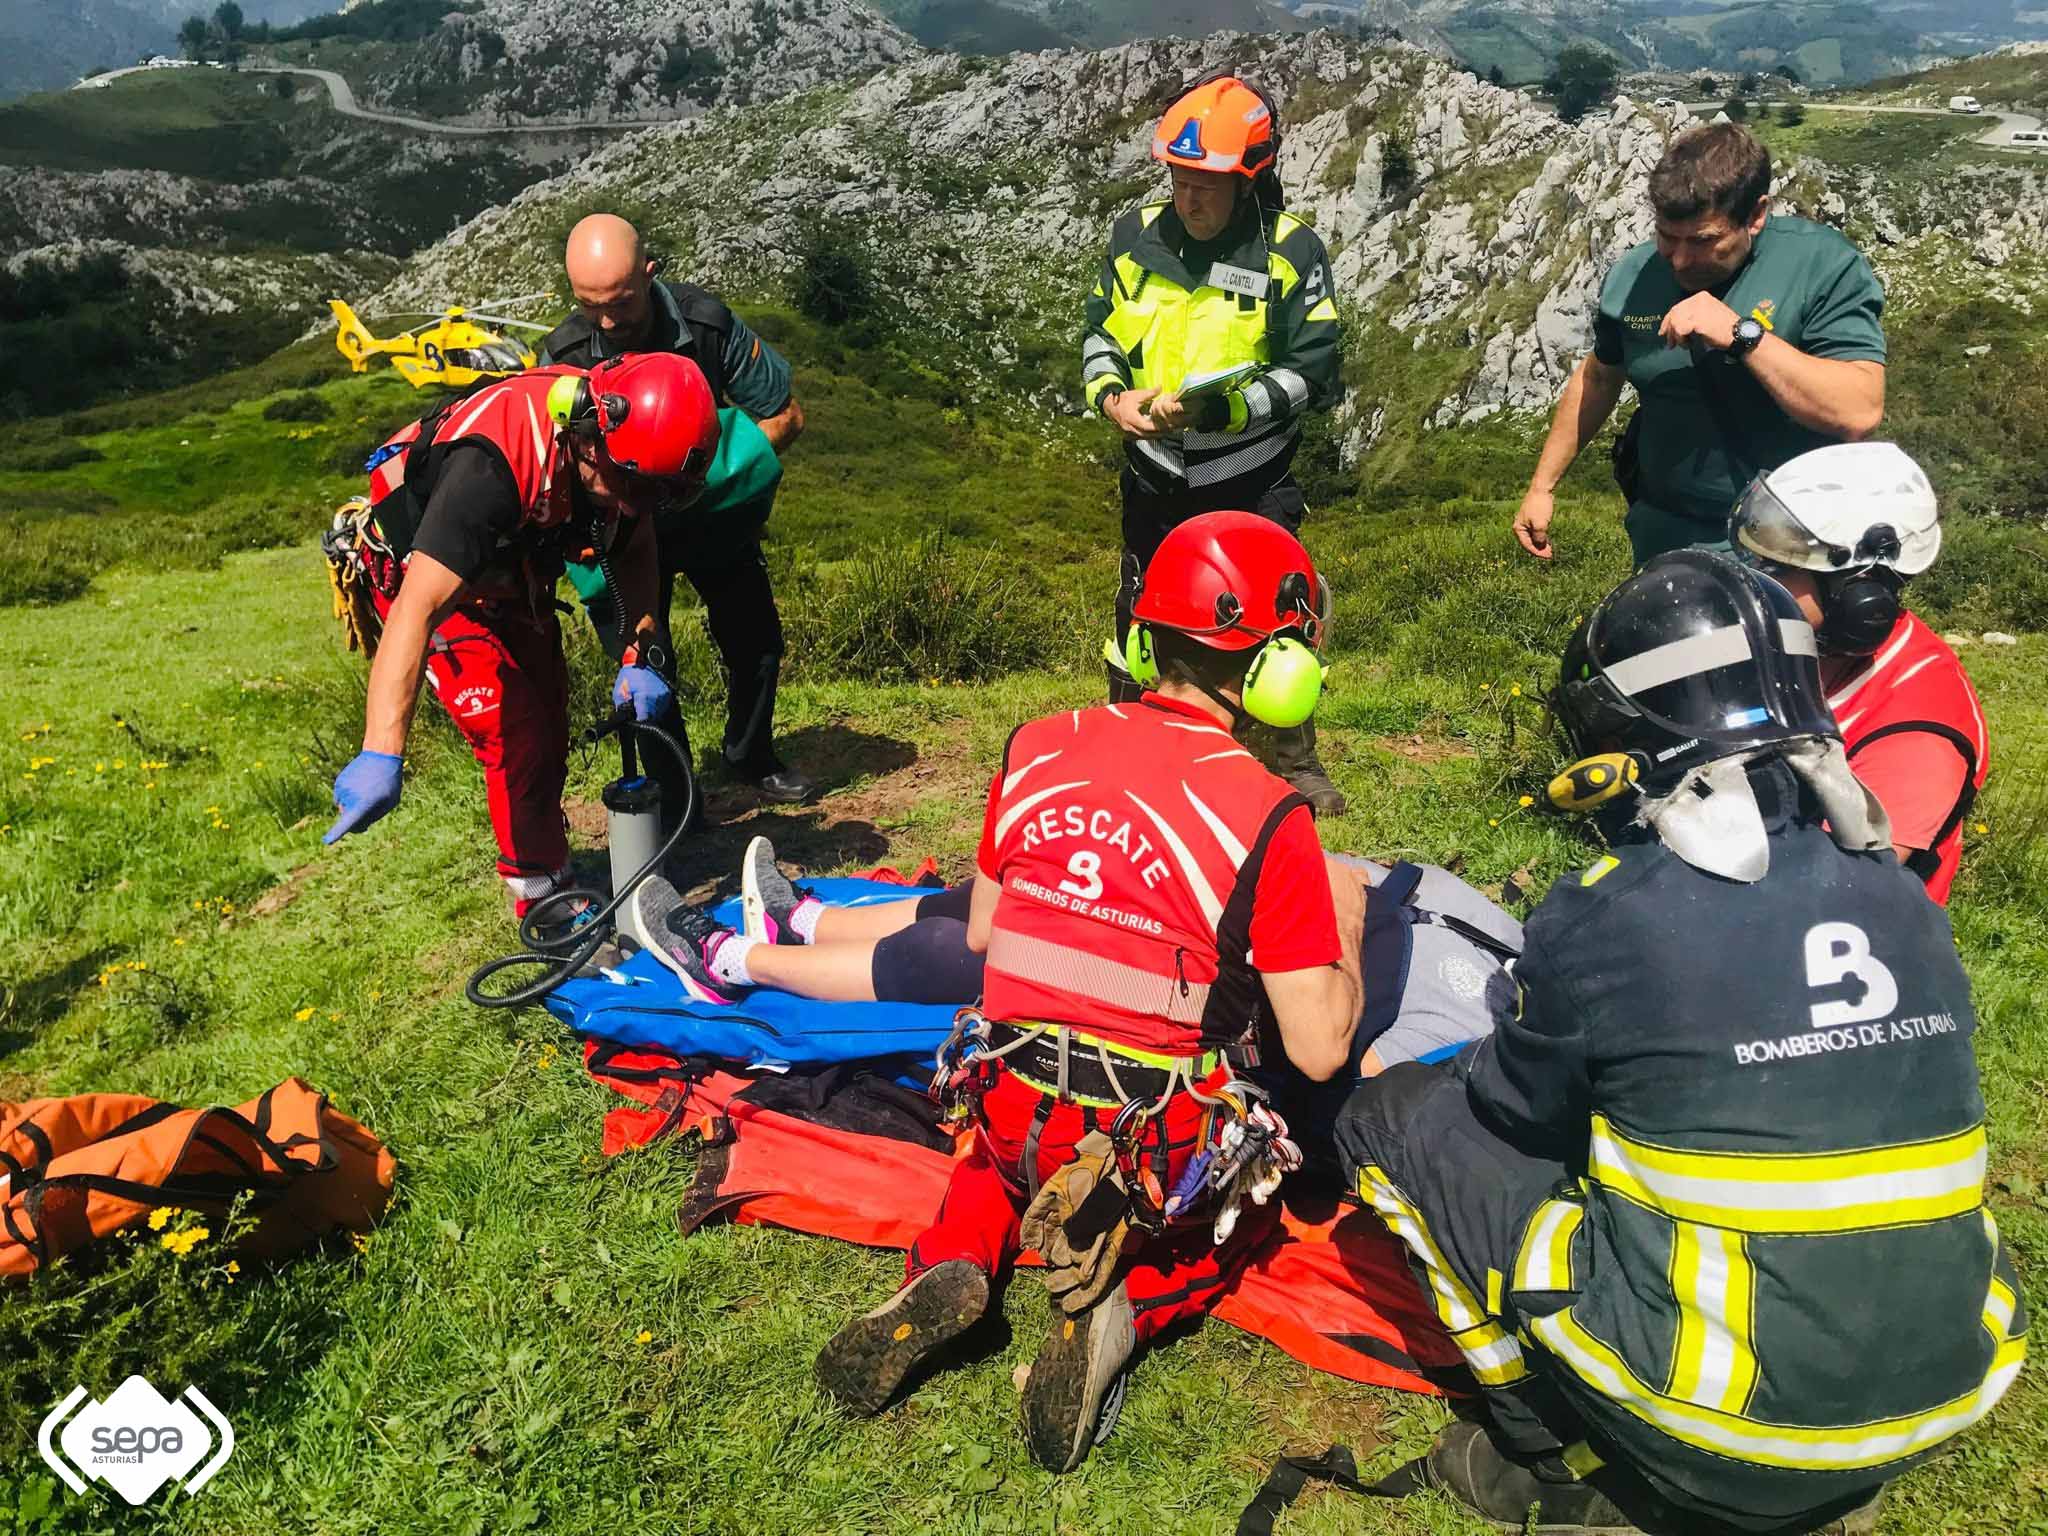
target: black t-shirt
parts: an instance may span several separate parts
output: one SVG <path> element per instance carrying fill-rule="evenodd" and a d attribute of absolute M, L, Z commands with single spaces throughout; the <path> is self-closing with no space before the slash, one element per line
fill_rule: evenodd
<path fill-rule="evenodd" d="M 522 508 L 512 471 L 496 451 L 480 443 L 457 443 L 446 451 L 413 542 L 414 551 L 428 554 L 469 583 L 495 571 L 516 569 L 517 553 L 500 547 L 517 531 Z"/>

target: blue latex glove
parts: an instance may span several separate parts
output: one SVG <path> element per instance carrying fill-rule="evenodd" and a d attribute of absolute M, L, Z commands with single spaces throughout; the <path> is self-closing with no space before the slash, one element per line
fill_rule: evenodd
<path fill-rule="evenodd" d="M 332 794 L 341 814 L 323 837 L 323 843 L 331 844 L 350 832 L 360 831 L 380 819 L 399 804 L 401 792 L 402 758 L 398 755 L 366 750 L 338 773 Z"/>
<path fill-rule="evenodd" d="M 644 722 L 655 720 L 667 709 L 673 697 L 673 690 L 667 681 L 654 669 L 637 666 L 624 666 L 619 672 L 612 695 L 614 704 L 631 703 L 635 720 Z"/>

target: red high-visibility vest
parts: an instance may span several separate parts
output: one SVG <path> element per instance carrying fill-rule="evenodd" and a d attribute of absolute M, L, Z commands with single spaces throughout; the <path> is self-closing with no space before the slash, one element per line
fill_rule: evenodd
<path fill-rule="evenodd" d="M 1287 814 L 1306 803 L 1201 711 L 1148 694 L 1140 703 L 1072 711 L 1028 723 L 1013 733 L 987 807 L 979 869 L 1001 886 L 985 971 L 983 1011 L 990 1020 L 1063 1023 L 1141 1049 L 1182 1056 L 1237 1043 L 1258 1025 L 1266 1000 L 1249 951 L 1253 898 L 1268 844 Z"/>
<path fill-rule="evenodd" d="M 401 562 L 409 555 L 447 449 L 458 444 L 480 444 L 495 455 L 509 470 L 520 506 L 519 523 L 504 545 L 529 545 L 533 531 L 563 528 L 574 516 L 576 476 L 565 439 L 548 413 L 547 395 L 556 378 L 585 376 L 588 370 L 560 365 L 530 370 L 459 398 L 397 431 L 371 459 L 369 496 L 379 533 Z M 549 581 L 558 570 L 536 573 Z M 607 516 L 605 534 L 616 519 Z"/>

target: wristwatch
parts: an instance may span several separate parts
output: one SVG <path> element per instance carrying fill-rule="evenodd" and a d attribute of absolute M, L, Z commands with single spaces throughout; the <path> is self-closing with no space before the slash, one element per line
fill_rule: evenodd
<path fill-rule="evenodd" d="M 647 668 L 666 675 L 673 669 L 673 656 L 670 650 L 654 636 L 638 639 L 622 655 L 622 665 Z"/>
<path fill-rule="evenodd" d="M 1736 322 L 1732 341 L 1727 350 L 1730 356 L 1738 358 L 1745 357 L 1760 344 L 1767 331 L 1762 323 L 1753 316 L 1744 316 Z"/>

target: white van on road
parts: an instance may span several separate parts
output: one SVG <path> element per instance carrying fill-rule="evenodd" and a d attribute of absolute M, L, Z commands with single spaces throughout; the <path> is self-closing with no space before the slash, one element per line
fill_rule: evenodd
<path fill-rule="evenodd" d="M 1979 114 L 1983 110 L 1978 100 L 1973 95 L 1954 95 L 1948 99 L 1948 109 L 1954 112 L 1969 114 Z"/>

